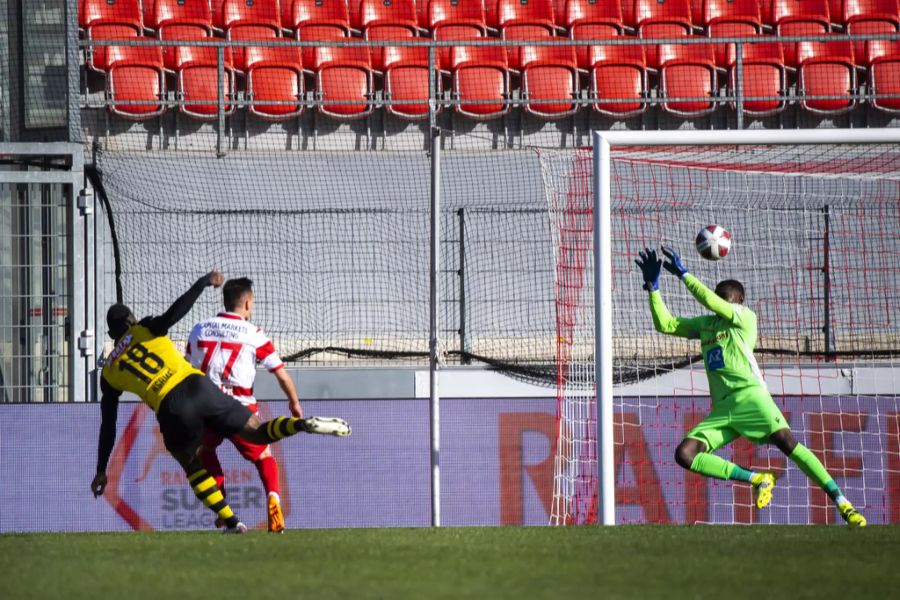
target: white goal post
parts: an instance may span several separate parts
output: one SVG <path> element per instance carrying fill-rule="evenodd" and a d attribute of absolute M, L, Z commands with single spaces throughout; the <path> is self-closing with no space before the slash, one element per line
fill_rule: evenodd
<path fill-rule="evenodd" d="M 594 131 L 592 135 L 593 149 L 593 192 L 594 206 L 600 209 L 593 211 L 594 293 L 594 317 L 596 330 L 594 342 L 596 398 L 597 403 L 596 436 L 598 447 L 599 514 L 596 522 L 605 525 L 615 525 L 615 492 L 613 395 L 612 262 L 610 201 L 611 197 L 611 147 L 638 146 L 704 146 L 834 144 L 900 144 L 900 129 L 816 129 L 808 130 L 676 131 Z"/>

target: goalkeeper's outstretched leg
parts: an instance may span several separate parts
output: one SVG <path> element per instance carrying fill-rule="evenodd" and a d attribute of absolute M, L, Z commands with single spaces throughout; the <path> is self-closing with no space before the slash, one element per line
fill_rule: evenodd
<path fill-rule="evenodd" d="M 775 445 L 799 467 L 804 474 L 822 488 L 834 502 L 844 520 L 850 525 L 864 527 L 867 523 L 865 517 L 857 511 L 842 493 L 839 488 L 821 462 L 810 450 L 796 440 L 789 428 L 784 428 L 771 434 L 769 441 Z"/>
<path fill-rule="evenodd" d="M 676 450 L 676 462 L 684 468 L 705 476 L 725 480 L 730 480 L 747 482 L 753 486 L 755 500 L 757 508 L 765 508 L 771 501 L 776 479 L 773 473 L 767 471 L 763 472 L 755 472 L 713 454 L 707 443 L 698 439 L 688 437 L 681 442 Z"/>

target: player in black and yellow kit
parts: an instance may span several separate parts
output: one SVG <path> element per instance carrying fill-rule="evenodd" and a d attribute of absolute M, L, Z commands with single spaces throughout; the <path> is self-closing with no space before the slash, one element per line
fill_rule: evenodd
<path fill-rule="evenodd" d="M 222 391 L 198 370 L 190 365 L 167 336 L 168 330 L 188 313 L 203 290 L 209 286 L 220 287 L 225 279 L 221 273 L 214 271 L 202 277 L 161 316 L 145 318 L 138 322 L 128 307 L 121 304 L 112 305 L 107 314 L 107 324 L 115 345 L 102 370 L 101 385 L 102 397 L 97 472 L 90 486 L 95 497 L 103 493 L 108 483 L 106 469 L 115 441 L 118 402 L 122 392 L 127 391 L 138 395 L 156 414 L 166 448 L 185 470 L 189 482 L 196 496 L 227 524 L 226 533 L 244 533 L 246 529 L 226 502 L 214 479 L 203 468 L 198 454 L 204 426 L 225 438 L 237 434 L 254 443 L 268 444 L 301 432 L 346 436 L 350 434 L 350 428 L 345 421 L 335 418 L 310 417 L 306 419 L 279 417 L 263 423 L 256 414 Z"/>

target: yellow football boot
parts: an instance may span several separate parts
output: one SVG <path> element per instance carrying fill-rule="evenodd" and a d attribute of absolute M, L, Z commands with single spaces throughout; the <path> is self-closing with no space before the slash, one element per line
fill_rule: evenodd
<path fill-rule="evenodd" d="M 838 506 L 841 515 L 846 522 L 851 526 L 864 527 L 868 524 L 864 516 L 856 510 L 850 502 L 844 502 Z"/>
<path fill-rule="evenodd" d="M 752 482 L 757 509 L 762 509 L 769 505 L 772 499 L 772 491 L 776 484 L 776 476 L 771 472 L 766 471 L 755 475 L 751 481 Z"/>

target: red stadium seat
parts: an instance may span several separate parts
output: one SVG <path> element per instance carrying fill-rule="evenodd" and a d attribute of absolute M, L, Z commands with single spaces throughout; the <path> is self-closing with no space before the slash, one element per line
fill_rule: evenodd
<path fill-rule="evenodd" d="M 192 25 L 209 32 L 212 27 L 212 17 L 208 0 L 152 0 L 145 0 L 145 4 L 149 4 L 152 8 L 150 26 L 156 28 L 178 25 Z"/>
<path fill-rule="evenodd" d="M 349 39 L 349 35 L 341 30 L 340 28 L 329 25 L 311 25 L 303 28 L 298 34 L 301 41 L 323 41 Z M 307 66 L 314 64 L 315 47 L 302 47 L 303 64 Z"/>
<path fill-rule="evenodd" d="M 828 33 L 831 28 L 829 6 L 827 0 L 773 0 L 772 7 L 772 16 L 776 35 L 786 36 L 791 35 L 795 36 L 820 35 Z M 783 47 L 786 67 L 794 68 L 798 66 L 796 47 L 796 43 L 785 43 Z"/>
<path fill-rule="evenodd" d="M 717 106 L 713 99 L 717 93 L 717 76 L 712 46 L 705 45 L 686 45 L 660 44 L 659 49 L 660 72 L 659 77 L 659 93 L 663 99 L 662 106 L 663 110 L 682 117 L 697 117 L 707 115 L 715 111 Z"/>
<path fill-rule="evenodd" d="M 224 0 L 222 7 L 222 28 L 228 31 L 238 28 L 249 27 L 271 29 L 276 35 L 280 35 L 281 25 L 281 12 L 278 0 Z"/>
<path fill-rule="evenodd" d="M 895 33 L 900 29 L 900 7 L 897 0 L 845 0 L 843 7 L 843 23 L 848 34 Z M 854 55 L 856 63 L 860 65 L 866 63 L 866 42 L 854 42 Z"/>
<path fill-rule="evenodd" d="M 296 30 L 298 39 L 302 39 L 302 29 L 313 26 L 319 27 L 330 26 L 339 29 L 345 34 L 349 34 L 350 26 L 348 10 L 346 0 L 294 0 L 288 21 L 284 22 L 285 26 Z"/>
<path fill-rule="evenodd" d="M 413 0 L 360 0 L 360 19 L 365 39 L 369 40 L 390 41 L 403 41 L 417 36 L 419 32 L 415 5 Z M 373 48 L 371 54 L 372 66 L 375 70 L 384 71 L 384 48 Z"/>
<path fill-rule="evenodd" d="M 704 0 L 689 0 L 691 15 L 692 23 L 696 25 L 703 23 L 704 17 Z"/>
<path fill-rule="evenodd" d="M 171 26 L 161 27 L 158 31 L 159 40 L 200 40 L 209 38 L 212 35 L 205 33 L 202 29 L 192 25 L 169 25 Z M 164 64 L 166 69 L 173 71 L 175 68 L 175 47 L 168 46 L 163 48 Z"/>
<path fill-rule="evenodd" d="M 485 120 L 496 118 L 509 112 L 510 106 L 507 102 L 510 91 L 510 84 L 507 57 L 502 47 L 453 47 L 451 54 L 452 82 L 454 99 L 460 102 L 455 106 L 458 113 L 474 119 Z M 478 103 L 467 103 L 474 101 Z"/>
<path fill-rule="evenodd" d="M 219 29 L 223 29 L 223 8 L 224 0 L 210 0 L 210 6 L 213 26 Z"/>
<path fill-rule="evenodd" d="M 526 101 L 524 108 L 527 112 L 543 118 L 554 119 L 574 114 L 580 107 L 574 100 L 579 90 L 579 78 L 577 70 L 577 61 L 574 48 L 570 46 L 525 46 L 521 52 L 522 84 L 522 94 Z"/>
<path fill-rule="evenodd" d="M 165 94 L 165 83 L 161 48 L 145 46 L 109 46 L 106 53 L 107 89 L 107 98 L 111 103 L 108 108 L 112 113 L 128 119 L 139 120 L 154 117 L 163 113 L 166 107 L 163 101 Z"/>
<path fill-rule="evenodd" d="M 270 40 L 280 37 L 281 33 L 281 15 L 278 0 L 229 0 L 225 0 L 222 8 L 223 12 L 223 25 L 227 39 L 235 41 Z M 246 53 L 244 47 L 234 47 L 234 67 L 240 71 L 246 71 Z"/>
<path fill-rule="evenodd" d="M 498 20 L 498 0 L 484 0 L 485 16 L 485 20 L 488 27 L 495 30 L 499 29 Z"/>
<path fill-rule="evenodd" d="M 282 28 L 288 30 L 293 30 L 293 8 L 294 0 L 279 0 L 280 16 L 280 20 Z"/>
<path fill-rule="evenodd" d="M 868 80 L 870 91 L 876 96 L 871 102 L 872 106 L 882 111 L 893 113 L 900 113 L 900 42 L 887 40 L 874 40 L 866 43 L 867 50 Z M 893 98 L 885 98 L 885 94 L 898 96 Z"/>
<path fill-rule="evenodd" d="M 348 14 L 351 28 L 357 30 L 361 30 L 361 13 L 360 8 L 361 0 L 347 0 Z"/>
<path fill-rule="evenodd" d="M 451 25 L 435 30 L 436 39 L 443 41 L 454 40 L 476 40 L 485 36 L 477 34 L 471 27 L 462 26 L 458 28 L 454 25 Z M 438 65 L 442 71 L 451 71 L 451 58 L 452 48 L 438 48 Z"/>
<path fill-rule="evenodd" d="M 425 22 L 434 34 L 439 28 L 450 26 L 467 26 L 480 31 L 482 35 L 486 33 L 486 25 L 484 8 L 481 0 L 430 0 L 427 4 L 427 17 Z"/>
<path fill-rule="evenodd" d="M 129 25 L 137 29 L 143 29 L 143 17 L 139 0 L 79 0 L 79 27 L 85 30 L 93 26 L 109 24 L 122 24 Z"/>
<path fill-rule="evenodd" d="M 502 31 L 503 40 L 514 40 L 531 41 L 553 37 L 553 33 L 546 28 L 540 25 L 517 25 Z M 521 61 L 520 59 L 522 46 L 512 46 L 506 48 L 507 58 L 509 68 L 516 71 L 521 70 Z"/>
<path fill-rule="evenodd" d="M 624 46 L 619 45 L 590 46 L 589 58 L 591 83 L 591 97 L 596 100 L 602 100 L 607 102 L 594 102 L 593 107 L 598 113 L 619 118 L 626 118 L 635 116 L 645 112 L 649 105 L 643 101 L 648 97 L 648 82 L 646 60 L 643 47 L 635 45 Z"/>
<path fill-rule="evenodd" d="M 847 41 L 833 42 L 801 42 L 797 44 L 797 57 L 799 73 L 799 90 L 801 107 L 811 112 L 830 115 L 841 114 L 849 111 L 856 105 L 856 99 L 850 96 L 856 92 L 857 85 L 856 70 L 851 42 Z M 814 96 L 829 96 L 829 98 L 811 98 Z"/>
<path fill-rule="evenodd" d="M 552 0 L 498 0 L 497 6 L 498 16 L 498 25 L 502 38 L 508 40 L 534 40 L 554 36 L 556 32 Z M 507 50 L 509 67 L 517 71 L 521 68 L 521 47 L 510 47 Z"/>
<path fill-rule="evenodd" d="M 426 23 L 431 30 L 433 39 L 442 41 L 454 40 L 474 39 L 487 36 L 487 28 L 482 0 L 431 0 L 428 4 Z M 441 69 L 449 71 L 450 59 L 450 48 L 440 48 L 438 52 Z"/>
<path fill-rule="evenodd" d="M 294 0 L 290 19 L 287 26 L 295 30 L 295 38 L 301 41 L 315 41 L 341 39 L 350 36 L 349 17 L 346 0 Z M 303 47 L 303 63 L 307 65 L 312 64 L 314 58 L 314 47 Z"/>
<path fill-rule="evenodd" d="M 689 34 L 693 23 L 691 15 L 691 9 L 688 0 L 635 0 L 634 7 L 633 25 L 640 31 L 662 26 L 664 30 L 675 31 L 677 36 Z M 662 37 L 659 35 L 653 34 L 645 37 Z"/>
<path fill-rule="evenodd" d="M 555 33 L 555 21 L 552 0 L 498 0 L 497 8 L 498 14 L 498 26 L 500 30 L 521 25 L 538 25 L 547 28 L 551 33 Z"/>
<path fill-rule="evenodd" d="M 323 102 L 318 108 L 319 113 L 341 120 L 351 120 L 368 116 L 374 109 L 374 104 L 366 104 L 372 100 L 374 90 L 372 69 L 368 48 L 352 45 L 351 47 L 319 47 L 315 49 L 313 67 L 316 74 L 316 89 L 317 99 Z"/>
<path fill-rule="evenodd" d="M 606 25 L 598 24 L 592 24 L 588 25 L 582 25 L 572 29 L 572 34 L 575 40 L 592 40 L 613 39 L 621 37 Z M 590 46 L 577 46 L 575 47 L 579 68 L 586 70 L 590 68 Z"/>
<path fill-rule="evenodd" d="M 300 115 L 304 109 L 302 101 L 305 94 L 303 67 L 300 49 L 296 47 L 249 47 L 246 53 L 246 64 L 247 70 L 246 91 L 249 102 L 249 109 L 251 113 L 268 120 L 283 120 L 293 118 Z M 286 104 L 264 104 L 267 102 L 283 102 Z"/>
<path fill-rule="evenodd" d="M 568 0 L 566 4 L 564 22 L 569 31 L 569 37 L 574 40 L 582 40 L 603 39 L 617 37 L 624 33 L 624 25 L 621 7 L 618 1 L 578 0 Z M 584 69 L 589 68 L 589 47 L 583 46 L 577 46 L 576 51 L 579 66 Z"/>
<path fill-rule="evenodd" d="M 212 19 L 208 0 L 154 0 L 153 5 L 152 22 L 157 31 L 157 37 L 161 40 L 195 40 L 202 39 L 212 36 Z M 163 51 L 165 68 L 174 70 L 175 55 L 175 47 L 165 47 Z"/>
<path fill-rule="evenodd" d="M 623 32 L 624 24 L 621 6 L 618 2 L 604 2 L 596 0 L 566 0 L 563 23 L 572 35 L 574 29 L 584 25 L 605 25 L 613 29 L 619 34 Z"/>
<path fill-rule="evenodd" d="M 418 33 L 418 27 L 416 10 L 414 0 L 360 0 L 360 27 L 365 31 L 380 27 L 393 27 L 405 28 L 409 30 L 412 37 Z"/>
<path fill-rule="evenodd" d="M 211 47 L 185 47 L 177 47 L 175 54 L 175 65 L 177 81 L 177 95 L 181 103 L 180 112 L 198 119 L 211 120 L 216 119 L 218 115 L 218 74 L 217 59 L 218 49 Z M 224 80 L 222 84 L 224 96 L 223 110 L 227 116 L 234 112 L 233 98 L 235 77 L 231 54 L 226 47 L 224 55 Z"/>
<path fill-rule="evenodd" d="M 431 30 L 431 37 L 439 41 L 454 40 L 469 40 L 487 36 L 487 24 L 484 19 L 484 6 L 480 0 L 431 0 L 428 4 L 428 9 L 425 22 Z M 442 70 L 450 71 L 450 48 L 438 48 L 438 61 Z"/>
<path fill-rule="evenodd" d="M 744 98 L 760 98 L 743 101 L 743 111 L 750 116 L 768 116 L 782 111 L 786 106 L 785 94 L 787 90 L 786 73 L 781 43 L 742 44 L 742 94 Z M 734 95 L 737 89 L 736 48 L 729 44 L 727 62 L 730 92 Z"/>
<path fill-rule="evenodd" d="M 142 11 L 138 0 L 83 0 L 79 5 L 79 25 L 84 31 L 85 41 L 128 39 L 139 37 L 143 33 Z M 102 72 L 104 67 L 107 63 L 105 46 L 88 46 L 86 63 L 93 70 Z"/>
<path fill-rule="evenodd" d="M 703 25 L 709 38 L 725 37 L 737 37 L 754 36 L 760 33 L 762 29 L 762 24 L 759 0 L 703 0 Z M 725 64 L 730 44 L 717 44 L 715 48 L 716 64 L 720 65 Z"/>
<path fill-rule="evenodd" d="M 672 38 L 690 35 L 692 31 L 691 9 L 688 0 L 635 0 L 634 7 L 634 24 L 637 29 L 638 36 L 642 38 Z M 660 62 L 658 48 L 649 47 L 645 50 L 649 68 L 659 68 Z"/>
<path fill-rule="evenodd" d="M 428 48 L 402 47 L 386 47 L 384 54 L 384 92 L 387 112 L 401 118 L 409 120 L 420 120 L 429 116 L 429 87 Z M 437 72 L 435 82 L 440 86 L 440 76 Z M 402 102 L 415 102 L 415 104 L 406 104 Z"/>

